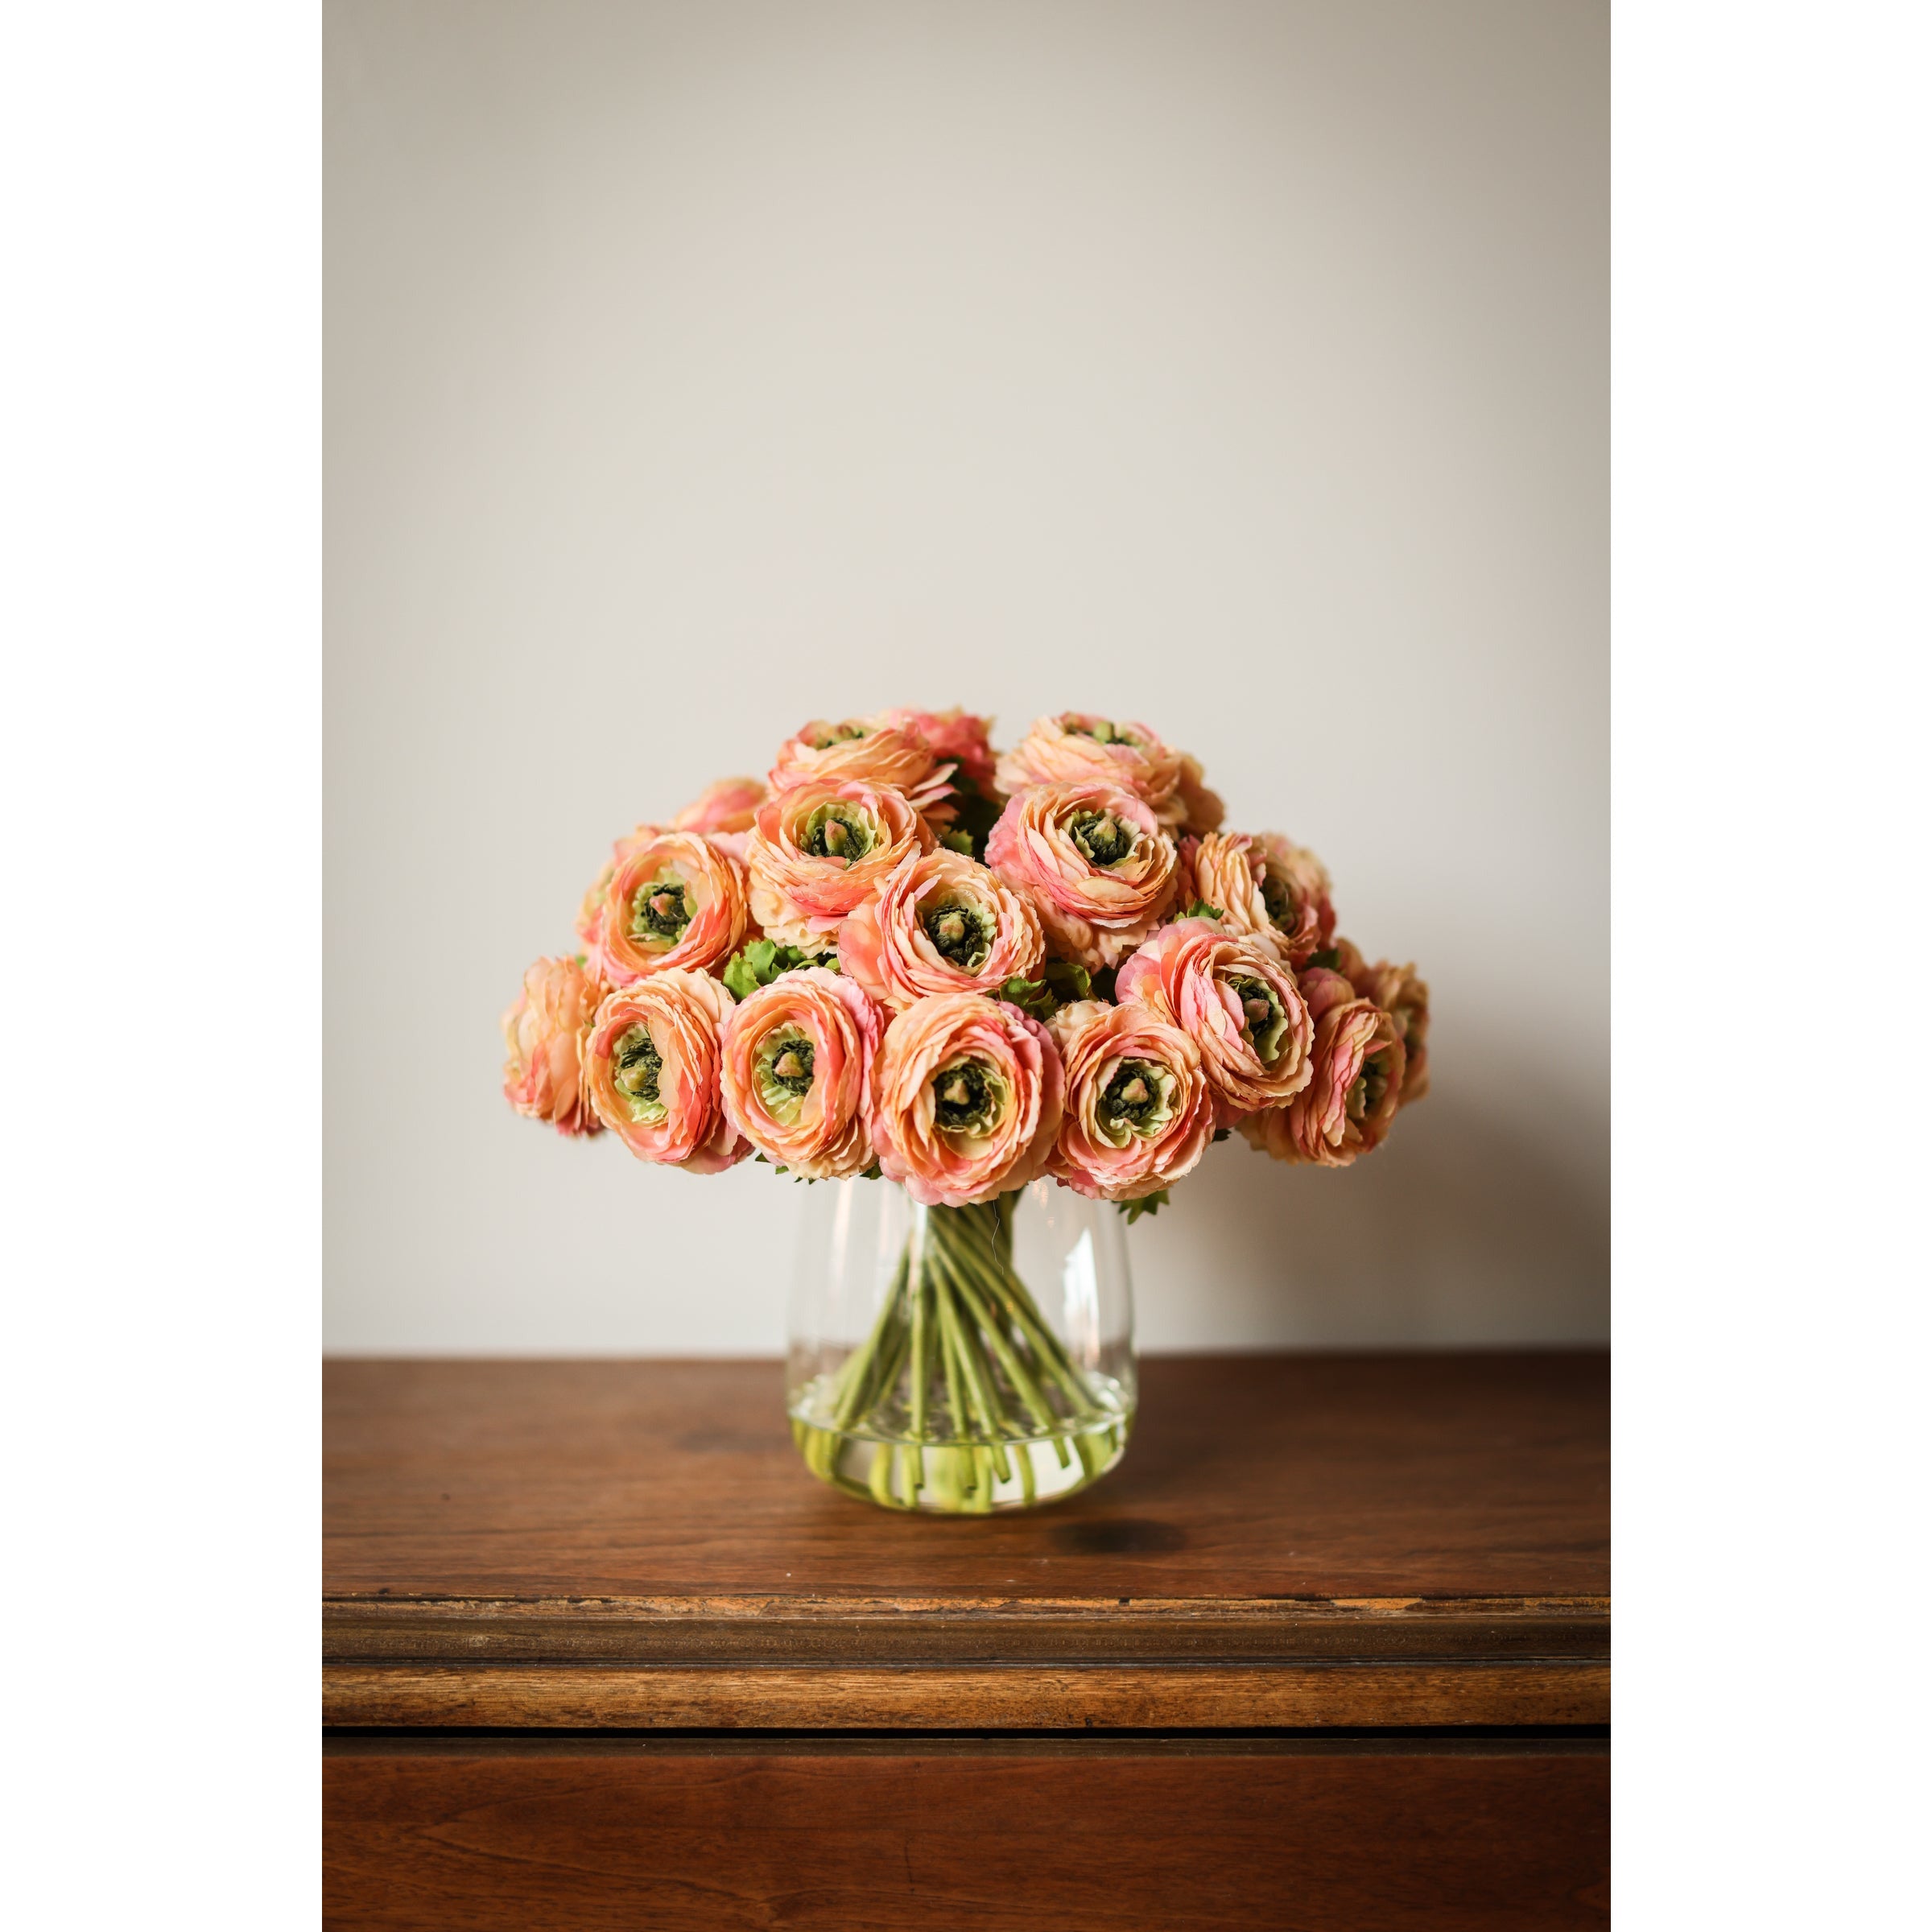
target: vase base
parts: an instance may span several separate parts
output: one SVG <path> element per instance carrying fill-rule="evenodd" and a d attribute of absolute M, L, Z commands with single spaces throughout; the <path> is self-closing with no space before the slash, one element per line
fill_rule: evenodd
<path fill-rule="evenodd" d="M 819 1390 L 808 1388 L 791 1410 L 793 1437 L 812 1474 L 844 1492 L 889 1509 L 943 1513 L 986 1513 L 1038 1506 L 1075 1494 L 1107 1473 L 1124 1455 L 1133 1421 L 1133 1409 L 1104 1377 L 1092 1377 L 1094 1395 L 1104 1410 L 1100 1418 L 1059 1432 L 994 1442 L 917 1442 L 837 1428 L 812 1399 Z"/>

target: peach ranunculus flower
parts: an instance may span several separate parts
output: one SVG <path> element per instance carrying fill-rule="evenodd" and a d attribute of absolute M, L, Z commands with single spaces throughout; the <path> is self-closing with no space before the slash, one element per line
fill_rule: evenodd
<path fill-rule="evenodd" d="M 1406 1067 L 1406 1053 L 1393 1015 L 1366 997 L 1359 997 L 1350 981 L 1337 972 L 1311 968 L 1300 980 L 1310 1008 L 1315 1016 L 1311 1080 L 1286 1106 L 1251 1116 L 1239 1125 L 1250 1144 L 1279 1160 L 1342 1167 L 1380 1145 L 1401 1102 Z"/>
<path fill-rule="evenodd" d="M 807 724 L 781 748 L 768 778 L 773 792 L 779 795 L 802 784 L 820 783 L 835 786 L 852 782 L 904 793 L 919 811 L 930 811 L 940 806 L 950 787 L 952 766 L 941 761 L 916 724 L 906 721 L 914 714 L 898 712 L 831 723 L 817 720 Z"/>
<path fill-rule="evenodd" d="M 1266 916 L 1278 949 L 1290 964 L 1298 968 L 1318 951 L 1331 945 L 1335 925 L 1328 871 L 1315 854 L 1278 833 L 1266 832 L 1256 836 L 1250 843 L 1261 865 L 1261 887 Z"/>
<path fill-rule="evenodd" d="M 736 860 L 702 834 L 650 828 L 618 857 L 597 898 L 588 939 L 591 963 L 613 986 L 625 985 L 654 972 L 674 968 L 701 971 L 719 965 L 737 949 L 745 934 L 747 917 L 745 873 Z"/>
<path fill-rule="evenodd" d="M 588 952 L 596 945 L 603 902 L 617 865 L 639 845 L 674 828 L 653 823 L 644 823 L 612 842 L 612 857 L 605 862 L 581 899 L 574 924 L 575 933 Z"/>
<path fill-rule="evenodd" d="M 736 1129 L 771 1162 L 807 1179 L 842 1179 L 865 1173 L 874 1162 L 867 1125 L 867 1095 L 887 1016 L 861 989 L 838 974 L 814 967 L 788 972 L 753 993 L 729 1015 L 722 1033 L 721 1084 L 725 1113 Z"/>
<path fill-rule="evenodd" d="M 985 867 L 960 853 L 943 848 L 910 856 L 896 868 L 877 896 L 853 909 L 838 932 L 840 969 L 886 1005 L 900 1011 L 921 998 L 947 993 L 977 992 L 997 994 L 1009 977 L 1033 977 L 1045 959 L 1045 944 L 1034 906 Z"/>
<path fill-rule="evenodd" d="M 855 782 L 832 784 L 814 782 L 799 784 L 767 801 L 761 808 L 746 850 L 751 914 L 768 937 L 802 950 L 822 953 L 832 949 L 847 914 L 880 890 L 887 879 L 907 857 L 933 848 L 933 834 L 915 807 L 896 790 Z"/>
<path fill-rule="evenodd" d="M 731 995 L 719 981 L 704 974 L 671 967 L 610 993 L 595 1013 L 584 1050 L 584 1086 L 597 1117 L 642 1160 L 708 1175 L 729 1168 L 751 1150 L 725 1117 L 720 1089 L 720 1028 L 735 1009 Z"/>
<path fill-rule="evenodd" d="M 1338 940 L 1338 968 L 1359 994 L 1368 997 L 1391 1015 L 1404 1048 L 1405 1066 L 1398 1105 L 1406 1106 L 1426 1096 L 1429 1084 L 1427 1037 L 1430 1016 L 1430 990 L 1412 963 L 1397 965 L 1385 960 L 1367 965 L 1349 941 Z"/>
<path fill-rule="evenodd" d="M 986 862 L 1009 887 L 1032 900 L 1051 954 L 1095 968 L 1113 964 L 1151 933 L 1173 902 L 1176 889 L 1176 850 L 1150 807 L 1133 793 L 1103 783 L 1063 783 L 1035 786 L 1010 799 L 987 842 Z"/>
<path fill-rule="evenodd" d="M 1131 1001 L 1118 1005 L 1089 1000 L 1060 1008 L 1046 1023 L 1062 1056 L 1066 1087 L 1062 1125 L 1048 1170 L 1082 1195 L 1114 1201 L 1134 1200 L 1164 1188 L 1192 1169 L 1212 1141 L 1216 1118 L 1214 1099 L 1195 1042 L 1149 1003 Z"/>
<path fill-rule="evenodd" d="M 1043 1027 L 1013 1005 L 976 993 L 959 992 L 921 1000 L 894 1018 L 874 1067 L 869 1106 L 872 1137 L 885 1177 L 901 1183 L 914 1201 L 927 1206 L 960 1206 L 991 1199 L 1037 1179 L 1051 1156 L 1062 1117 L 1063 1075 L 1058 1052 Z"/>
<path fill-rule="evenodd" d="M 1269 917 L 1263 886 L 1265 864 L 1255 841 L 1249 834 L 1218 832 L 1183 838 L 1179 847 L 1177 905 L 1183 909 L 1200 903 L 1213 907 L 1225 931 L 1264 938 L 1273 950 L 1279 950 L 1279 935 Z"/>
<path fill-rule="evenodd" d="M 915 729 L 923 736 L 937 759 L 952 762 L 957 775 L 970 779 L 981 793 L 990 797 L 994 794 L 996 758 L 990 744 L 991 720 L 956 708 L 943 712 L 898 708 L 880 714 L 881 723 Z"/>
<path fill-rule="evenodd" d="M 1013 795 L 1033 786 L 1076 782 L 1109 785 L 1132 792 L 1147 804 L 1165 827 L 1205 831 L 1220 824 L 1222 802 L 1203 785 L 1199 762 L 1171 749 L 1144 724 L 1117 722 L 1092 714 L 1069 712 L 1036 720 L 1024 741 L 997 761 L 997 780 L 1001 790 Z"/>
<path fill-rule="evenodd" d="M 601 1129 L 584 1091 L 583 1053 L 588 1031 L 604 988 L 581 959 L 540 958 L 526 970 L 521 993 L 502 1020 L 508 1055 L 504 1071 L 504 1094 L 518 1114 L 548 1123 L 566 1135 L 593 1135 Z"/>
<path fill-rule="evenodd" d="M 1120 1001 L 1145 1001 L 1187 1034 L 1197 1046 L 1216 1100 L 1217 1125 L 1229 1126 L 1247 1114 L 1284 1104 L 1311 1080 L 1312 1018 L 1294 976 L 1266 943 L 1254 935 L 1228 931 L 1218 919 L 1184 919 L 1164 927 L 1120 968 L 1116 990 Z"/>
<path fill-rule="evenodd" d="M 1203 835 L 1219 830 L 1224 821 L 1226 807 L 1220 795 L 1205 785 L 1203 770 L 1199 761 L 1190 754 L 1182 754 L 1178 785 L 1183 808 L 1182 828 L 1189 832 Z"/>

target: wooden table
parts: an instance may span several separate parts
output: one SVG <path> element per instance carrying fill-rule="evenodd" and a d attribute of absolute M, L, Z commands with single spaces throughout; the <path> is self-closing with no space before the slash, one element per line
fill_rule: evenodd
<path fill-rule="evenodd" d="M 1141 1413 L 1126 1459 L 1095 1490 L 1045 1510 L 968 1520 L 889 1514 L 836 1494 L 807 1475 L 786 1432 L 778 1369 L 770 1363 L 337 1362 L 327 1368 L 324 1674 L 327 1923 L 347 1927 L 951 1928 L 1531 1928 L 1596 1923 L 1608 1915 L 1608 1362 L 1599 1352 L 1156 1358 L 1143 1363 Z"/>

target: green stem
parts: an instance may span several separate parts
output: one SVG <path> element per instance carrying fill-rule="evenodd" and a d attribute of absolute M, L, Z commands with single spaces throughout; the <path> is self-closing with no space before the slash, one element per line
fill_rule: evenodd
<path fill-rule="evenodd" d="M 991 1332 L 998 1332 L 997 1314 L 1004 1314 L 1020 1331 L 1046 1372 L 1065 1394 L 1075 1421 L 1100 1414 L 1084 1375 L 1075 1368 L 1040 1314 L 1029 1291 L 1007 1264 L 997 1263 L 995 1249 L 985 1253 L 966 1253 L 976 1279 L 989 1296 L 997 1315 L 988 1323 Z"/>
<path fill-rule="evenodd" d="M 956 1278 L 956 1290 L 964 1309 L 993 1349 L 1013 1389 L 1043 1431 L 1051 1433 L 1059 1422 L 1034 1379 L 1019 1358 L 995 1318 L 979 1297 L 972 1283 L 963 1275 Z"/>
<path fill-rule="evenodd" d="M 968 1346 L 952 1294 L 943 1294 L 939 1301 L 940 1319 L 948 1344 L 956 1356 L 976 1422 L 989 1438 L 997 1439 L 1004 1418 L 1000 1415 L 985 1374 L 983 1362 Z"/>

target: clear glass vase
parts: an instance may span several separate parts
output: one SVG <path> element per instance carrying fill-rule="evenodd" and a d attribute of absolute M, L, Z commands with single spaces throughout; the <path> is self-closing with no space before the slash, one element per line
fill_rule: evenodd
<path fill-rule="evenodd" d="M 790 1312 L 787 1399 L 794 1437 L 811 1472 L 836 1488 L 887 1508 L 965 1513 L 1029 1507 L 1070 1495 L 1102 1476 L 1124 1454 L 1136 1403 L 1131 1291 L 1122 1216 L 1047 1181 L 973 1208 L 921 1208 L 887 1181 L 820 1183 L 809 1188 Z"/>

